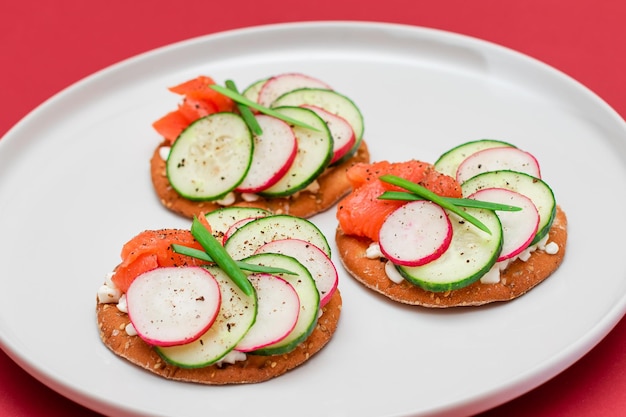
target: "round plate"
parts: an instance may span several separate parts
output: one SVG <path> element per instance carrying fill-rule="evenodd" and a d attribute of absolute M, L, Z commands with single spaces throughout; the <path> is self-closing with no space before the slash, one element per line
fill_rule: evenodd
<path fill-rule="evenodd" d="M 260 27 L 223 33 L 183 42 L 130 59 L 81 81 L 44 103 L 19 123 L 0 142 L 0 317 L 0 339 L 3 349 L 36 378 L 75 401 L 106 414 L 201 416 L 214 414 L 292 416 L 346 415 L 395 416 L 475 413 L 499 404 L 530 390 L 572 364 L 604 337 L 625 313 L 626 267 L 613 236 L 626 236 L 626 223 L 611 212 L 626 207 L 626 194 L 615 186 L 626 183 L 626 129 L 624 121 L 606 104 L 580 84 L 548 66 L 513 51 L 475 39 L 439 31 L 398 25 L 351 22 L 315 22 Z M 150 374 L 111 354 L 100 342 L 94 313 L 96 292 L 107 274 L 118 262 L 121 245 L 143 229 L 189 226 L 189 222 L 168 212 L 158 202 L 151 187 L 148 160 L 160 140 L 150 123 L 175 107 L 179 99 L 165 88 L 203 73 L 221 82 L 232 78 L 240 88 L 262 78 L 284 72 L 303 72 L 324 80 L 357 103 L 365 116 L 365 137 L 374 160 L 402 161 L 411 158 L 432 162 L 444 151 L 467 140 L 490 138 L 504 139 L 534 154 L 541 163 L 543 178 L 550 184 L 569 218 L 570 236 L 565 263 L 550 279 L 516 301 L 483 307 L 437 311 L 394 304 L 354 282 L 339 268 L 344 306 L 339 328 L 330 344 L 305 365 L 277 379 L 254 385 L 215 387 L 169 381 Z M 336 225 L 334 208 L 312 219 L 331 238 Z"/>

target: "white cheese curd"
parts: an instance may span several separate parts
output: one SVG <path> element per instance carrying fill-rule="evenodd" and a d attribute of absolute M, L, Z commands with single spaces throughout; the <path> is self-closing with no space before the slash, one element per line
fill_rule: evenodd
<path fill-rule="evenodd" d="M 515 259 L 519 259 L 523 261 L 524 262 L 528 261 L 533 251 L 536 250 L 536 247 L 529 247 L 516 256 Z"/>
<path fill-rule="evenodd" d="M 224 364 L 233 364 L 239 361 L 245 361 L 247 358 L 246 354 L 242 352 L 234 350 L 232 350 L 225 355 L 222 359 L 217 362 L 216 361 L 216 365 L 220 367 Z"/>
<path fill-rule="evenodd" d="M 496 263 L 489 271 L 480 278 L 480 282 L 484 284 L 494 284 L 500 282 L 500 271 L 501 271 L 499 263 Z"/>
<path fill-rule="evenodd" d="M 379 244 L 375 242 L 372 242 L 366 250 L 365 256 L 369 259 L 375 259 L 379 258 L 384 257 L 380 248 Z"/>
<path fill-rule="evenodd" d="M 113 282 L 110 278 L 114 275 L 112 272 L 106 275 L 105 283 L 99 288 L 97 294 L 98 302 L 103 304 L 108 303 L 117 303 L 122 295 L 122 293 Z"/>
<path fill-rule="evenodd" d="M 117 304 L 117 306 L 118 310 L 124 313 L 128 313 L 127 302 L 126 298 L 126 294 L 123 294 L 120 298 Z"/>
<path fill-rule="evenodd" d="M 385 272 L 388 278 L 393 282 L 397 284 L 400 284 L 404 279 L 405 278 L 401 275 L 392 262 L 388 261 L 385 265 Z"/>
<path fill-rule="evenodd" d="M 106 285 L 102 285 L 98 290 L 97 294 L 98 302 L 102 304 L 111 303 L 117 303 L 121 295 L 121 291 L 118 289 L 110 287 Z"/>
<path fill-rule="evenodd" d="M 128 323 L 125 328 L 125 330 L 128 336 L 136 336 L 137 334 L 137 332 L 132 323 Z"/>
<path fill-rule="evenodd" d="M 555 242 L 551 242 L 547 244 L 544 249 L 547 254 L 553 255 L 558 253 L 559 251 L 559 246 Z"/>
<path fill-rule="evenodd" d="M 249 202 L 257 201 L 260 198 L 258 194 L 250 193 L 242 193 L 241 196 L 244 201 Z"/>
<path fill-rule="evenodd" d="M 164 146 L 159 148 L 159 156 L 160 156 L 162 160 L 166 161 L 168 159 L 171 148 L 172 147 Z"/>
<path fill-rule="evenodd" d="M 318 181 L 316 180 L 315 180 L 305 188 L 304 191 L 308 191 L 315 194 L 316 193 L 318 193 L 320 189 L 320 185 Z"/>
<path fill-rule="evenodd" d="M 224 198 L 217 200 L 216 199 L 216 203 L 222 206 L 227 206 L 232 205 L 235 201 L 235 196 L 234 192 L 229 192 Z"/>

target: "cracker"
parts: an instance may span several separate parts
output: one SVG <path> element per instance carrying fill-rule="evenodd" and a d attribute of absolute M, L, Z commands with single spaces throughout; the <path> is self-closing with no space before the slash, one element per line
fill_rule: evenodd
<path fill-rule="evenodd" d="M 479 281 L 461 289 L 438 293 L 427 291 L 406 281 L 399 284 L 392 282 L 385 273 L 384 268 L 386 260 L 366 258 L 365 253 L 371 242 L 369 239 L 346 235 L 338 228 L 336 234 L 336 242 L 338 247 L 340 260 L 349 274 L 368 288 L 398 302 L 411 305 L 417 305 L 432 308 L 441 308 L 463 306 L 477 306 L 494 302 L 508 301 L 521 296 L 546 279 L 557 269 L 562 262 L 566 252 L 567 230 L 567 219 L 563 210 L 558 206 L 556 216 L 549 234 L 549 242 L 554 242 L 560 247 L 557 254 L 548 254 L 540 250 L 535 251 L 527 262 L 516 260 L 503 272 L 499 283 L 491 284 L 483 284 Z"/>
<path fill-rule="evenodd" d="M 226 364 L 221 367 L 216 365 L 200 368 L 182 368 L 166 363 L 150 346 L 137 336 L 129 336 L 124 330 L 129 321 L 128 315 L 118 310 L 115 304 L 106 304 L 98 303 L 96 309 L 100 336 L 104 344 L 115 354 L 148 371 L 168 379 L 210 385 L 245 384 L 262 382 L 279 376 L 306 362 L 329 342 L 337 328 L 342 306 L 342 299 L 338 289 L 329 302 L 323 308 L 323 313 L 311 335 L 294 350 L 286 354 L 266 356 L 247 354 L 247 359 L 233 364 Z"/>
<path fill-rule="evenodd" d="M 247 206 L 263 208 L 277 214 L 288 214 L 299 217 L 308 218 L 316 214 L 327 210 L 336 203 L 351 190 L 351 186 L 345 174 L 346 170 L 354 164 L 361 162 L 369 162 L 370 156 L 366 143 L 362 142 L 359 148 L 353 157 L 338 165 L 329 168 L 318 178 L 319 190 L 315 193 L 306 190 L 298 192 L 293 196 L 282 198 L 261 198 L 252 202 L 243 201 L 238 192 L 234 206 Z M 166 174 L 166 164 L 160 155 L 162 147 L 168 147 L 167 143 L 161 143 L 155 150 L 151 159 L 151 179 L 156 193 L 161 203 L 168 209 L 187 218 L 192 218 L 202 212 L 210 212 L 223 206 L 211 201 L 193 201 L 180 196 L 171 186 Z"/>

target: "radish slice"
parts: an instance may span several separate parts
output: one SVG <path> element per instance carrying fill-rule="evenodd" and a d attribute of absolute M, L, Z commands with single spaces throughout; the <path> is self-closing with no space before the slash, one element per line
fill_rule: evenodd
<path fill-rule="evenodd" d="M 338 273 L 331 259 L 325 254 L 323 250 L 313 244 L 303 240 L 290 238 L 271 241 L 263 245 L 257 249 L 256 253 L 277 253 L 293 257 L 303 265 L 311 274 L 314 280 L 320 295 L 320 307 L 326 305 L 336 290 L 338 283 Z"/>
<path fill-rule="evenodd" d="M 298 295 L 294 288 L 285 280 L 274 275 L 260 273 L 248 275 L 248 278 L 256 290 L 258 307 L 256 321 L 245 336 L 237 345 L 235 349 L 242 352 L 249 352 L 278 342 L 285 338 L 293 329 L 298 319 L 300 308 L 300 303 Z"/>
<path fill-rule="evenodd" d="M 242 181 L 237 187 L 235 191 L 250 193 L 260 192 L 270 187 L 280 180 L 292 165 L 297 153 L 297 139 L 291 127 L 283 121 L 275 117 L 264 115 L 255 116 L 263 133 L 253 138 L 254 144 L 252 159 L 248 172 Z"/>
<path fill-rule="evenodd" d="M 310 105 L 302 105 L 302 107 L 309 109 L 313 111 L 324 120 L 328 127 L 333 139 L 333 156 L 330 162 L 330 164 L 334 163 L 346 154 L 354 145 L 356 141 L 356 136 L 352 127 L 344 118 L 334 114 L 318 106 Z"/>
<path fill-rule="evenodd" d="M 420 266 L 439 258 L 446 250 L 450 244 L 452 237 L 452 227 L 449 219 L 443 208 L 436 204 L 425 200 L 420 200 L 407 203 L 394 211 L 385 219 L 379 232 L 379 245 L 382 253 L 395 264 L 407 266 Z"/>
<path fill-rule="evenodd" d="M 259 218 L 261 217 L 250 217 L 243 219 L 239 220 L 234 223 L 227 229 L 222 238 L 222 244 L 223 246 L 228 239 L 228 238 L 241 227 L 250 222 Z"/>
<path fill-rule="evenodd" d="M 489 148 L 473 153 L 460 163 L 456 173 L 456 178 L 459 183 L 462 183 L 470 178 L 487 171 L 506 170 L 521 172 L 541 179 L 539 163 L 533 155 L 516 147 L 503 146 L 501 147 Z"/>
<path fill-rule="evenodd" d="M 126 294 L 128 309 L 128 314 L 132 324 L 141 338 L 149 344 L 159 346 L 174 346 L 189 343 L 197 339 L 210 328 L 216 318 L 221 302 L 221 298 L 219 285 L 214 276 L 202 267 L 165 267 L 155 269 L 139 275 L 131 284 Z"/>
<path fill-rule="evenodd" d="M 304 74 L 296 73 L 286 73 L 271 77 L 264 83 L 259 92 L 257 102 L 263 106 L 270 107 L 273 101 L 287 92 L 302 88 L 315 88 L 332 89 L 329 85 L 322 81 Z"/>
<path fill-rule="evenodd" d="M 511 258 L 519 254 L 529 246 L 535 236 L 538 229 L 540 218 L 538 211 L 532 200 L 525 196 L 514 191 L 502 188 L 486 188 L 472 194 L 469 198 L 478 200 L 511 205 L 523 208 L 519 211 L 498 211 L 497 214 L 501 222 L 503 233 L 503 246 L 499 257 L 498 262 Z"/>

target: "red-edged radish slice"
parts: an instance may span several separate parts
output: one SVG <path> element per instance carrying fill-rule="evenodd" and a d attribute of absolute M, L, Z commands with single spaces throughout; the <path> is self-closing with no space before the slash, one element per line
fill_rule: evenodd
<path fill-rule="evenodd" d="M 293 257 L 303 265 L 311 274 L 314 280 L 320 295 L 320 307 L 323 307 L 330 299 L 336 290 L 338 283 L 338 273 L 332 261 L 324 251 L 315 245 L 300 239 L 280 239 L 266 243 L 257 249 L 255 253 L 276 253 Z"/>
<path fill-rule="evenodd" d="M 237 186 L 236 191 L 248 193 L 254 193 L 262 191 L 270 187 L 280 180 L 292 165 L 297 153 L 297 139 L 291 127 L 283 121 L 274 117 L 265 115 L 255 115 L 263 133 L 253 138 L 254 142 L 252 161 L 248 171 L 242 182 Z"/>
<path fill-rule="evenodd" d="M 379 245 L 382 253 L 393 263 L 406 266 L 418 266 L 426 264 L 440 257 L 449 246 L 452 239 L 452 228 L 451 223 L 444 209 L 437 204 L 424 200 L 407 203 L 390 213 L 383 223 L 379 232 Z"/>
<path fill-rule="evenodd" d="M 263 106 L 270 107 L 273 101 L 287 92 L 302 88 L 315 88 L 332 89 L 329 85 L 322 81 L 307 75 L 299 73 L 286 73 L 271 77 L 264 83 L 259 92 L 257 102 Z"/>
<path fill-rule="evenodd" d="M 166 267 L 155 269 L 139 275 L 131 284 L 126 294 L 128 313 L 131 322 L 140 337 L 149 344 L 157 346 L 174 346 L 189 343 L 197 339 L 209 329 L 215 320 L 221 304 L 221 296 L 218 282 L 212 274 L 203 268 L 197 267 Z"/>
<path fill-rule="evenodd" d="M 485 149 L 472 154 L 462 161 L 457 169 L 456 178 L 459 183 L 462 183 L 470 178 L 487 171 L 506 170 L 521 172 L 533 176 L 537 178 L 541 178 L 540 168 L 537 159 L 531 154 L 516 147 L 504 146 Z"/>
<path fill-rule="evenodd" d="M 333 139 L 333 156 L 330 162 L 330 164 L 334 163 L 346 154 L 354 145 L 356 141 L 356 136 L 352 127 L 344 118 L 334 114 L 320 107 L 312 105 L 302 105 L 302 107 L 309 109 L 313 111 L 324 120 L 328 127 Z"/>
<path fill-rule="evenodd" d="M 299 296 L 293 286 L 283 279 L 274 275 L 262 273 L 248 275 L 248 278 L 256 290 L 258 307 L 256 321 L 245 336 L 237 345 L 235 349 L 242 352 L 250 352 L 283 340 L 294 328 L 298 319 L 300 308 Z"/>
<path fill-rule="evenodd" d="M 229 227 L 224 234 L 222 238 L 222 244 L 224 245 L 230 236 L 235 232 L 241 227 L 250 222 L 259 218 L 261 217 L 248 217 L 250 218 L 246 218 L 238 220 Z"/>
<path fill-rule="evenodd" d="M 505 204 L 519 207 L 523 210 L 517 211 L 496 211 L 500 220 L 503 232 L 503 246 L 499 257 L 498 262 L 517 256 L 529 246 L 535 236 L 538 229 L 540 218 L 538 211 L 532 200 L 525 196 L 512 190 L 500 188 L 486 188 L 476 192 L 469 196 L 470 198 L 482 201 Z"/>

